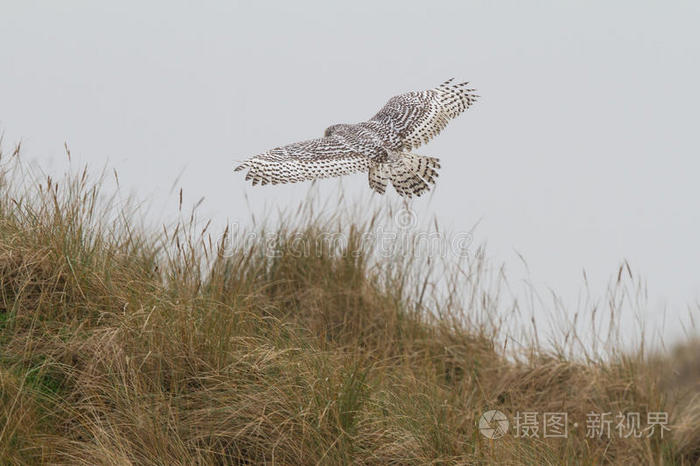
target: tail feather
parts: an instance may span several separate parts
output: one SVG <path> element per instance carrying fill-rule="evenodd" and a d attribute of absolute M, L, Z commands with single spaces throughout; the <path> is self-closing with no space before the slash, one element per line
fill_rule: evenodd
<path fill-rule="evenodd" d="M 370 167 L 369 174 L 369 185 L 372 189 L 380 194 L 384 194 L 389 180 L 391 176 L 391 173 L 389 168 L 389 164 L 377 164 Z"/>
<path fill-rule="evenodd" d="M 369 184 L 372 189 L 383 195 L 389 180 L 399 195 L 406 197 L 420 196 L 430 189 L 430 185 L 434 184 L 438 174 L 436 170 L 440 168 L 439 159 L 413 154 L 406 154 L 397 161 L 373 165 L 369 171 Z"/>

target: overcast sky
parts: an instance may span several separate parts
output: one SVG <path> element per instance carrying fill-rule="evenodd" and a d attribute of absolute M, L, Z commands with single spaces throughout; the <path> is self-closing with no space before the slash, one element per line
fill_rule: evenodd
<path fill-rule="evenodd" d="M 373 115 L 393 94 L 433 87 L 449 77 L 471 81 L 483 98 L 418 153 L 441 157 L 443 167 L 433 196 L 412 202 L 419 215 L 434 215 L 454 232 L 475 229 L 475 242 L 486 242 L 494 261 L 504 261 L 515 279 L 525 274 L 517 253 L 527 259 L 530 280 L 543 289 L 550 287 L 572 304 L 582 284 L 584 268 L 598 295 L 624 258 L 648 281 L 650 325 L 661 332 L 661 311 L 666 309 L 665 336 L 674 337 L 700 298 L 700 118 L 700 6 L 697 2 L 603 1 L 328 2 L 324 1 L 263 2 L 2 1 L 0 5 L 0 128 L 8 145 L 23 140 L 24 157 L 39 160 L 48 171 L 65 169 L 64 140 L 70 145 L 74 162 L 117 168 L 122 183 L 144 198 L 176 207 L 169 190 L 177 178 L 189 203 L 205 197 L 204 211 L 219 223 L 248 221 L 251 209 L 259 217 L 300 201 L 309 185 L 250 187 L 232 169 L 234 162 L 279 145 L 319 136 L 329 124 L 362 121 Z M 368 192 L 366 176 L 354 175 L 342 182 L 351 195 Z M 337 191 L 337 181 L 322 181 L 321 194 Z"/>

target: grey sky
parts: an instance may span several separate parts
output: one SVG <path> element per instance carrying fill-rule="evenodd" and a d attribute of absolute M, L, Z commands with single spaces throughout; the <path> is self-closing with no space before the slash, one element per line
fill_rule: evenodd
<path fill-rule="evenodd" d="M 246 192 L 257 216 L 299 202 L 309 186 L 246 187 L 240 174 L 231 172 L 234 162 L 278 145 L 319 136 L 329 124 L 368 119 L 394 94 L 432 87 L 450 77 L 471 81 L 483 98 L 419 153 L 441 157 L 443 168 L 433 197 L 413 201 L 419 212 L 436 216 L 452 230 L 467 230 L 480 220 L 476 240 L 486 242 L 495 261 L 505 261 L 515 278 L 524 273 L 514 250 L 526 257 L 531 280 L 538 286 L 552 288 L 573 302 L 585 269 L 598 293 L 623 258 L 647 279 L 652 312 L 667 307 L 666 335 L 678 335 L 677 322 L 700 297 L 700 187 L 700 138 L 698 128 L 700 101 L 700 5 L 696 2 L 571 2 L 567 1 L 509 2 L 178 2 L 2 1 L 0 8 L 0 126 L 8 143 L 23 140 L 26 155 L 60 171 L 64 168 L 63 141 L 69 142 L 75 161 L 100 167 L 107 161 L 119 171 L 121 181 L 140 194 L 165 201 L 177 175 L 189 202 L 206 197 L 205 211 L 219 222 L 247 220 Z M 367 192 L 367 178 L 357 174 L 342 181 L 350 193 Z M 329 194 L 338 187 L 336 181 L 323 181 L 320 192 Z M 652 315 L 649 322 L 659 327 L 660 319 Z"/>

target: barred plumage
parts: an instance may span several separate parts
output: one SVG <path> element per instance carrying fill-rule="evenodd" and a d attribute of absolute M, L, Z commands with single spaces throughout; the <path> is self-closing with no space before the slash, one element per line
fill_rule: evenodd
<path fill-rule="evenodd" d="M 249 169 L 245 180 L 252 180 L 252 184 L 273 184 L 295 182 L 368 171 L 370 188 L 382 195 L 390 181 L 399 195 L 407 197 L 419 196 L 430 189 L 438 175 L 436 170 L 440 168 L 439 159 L 412 154 L 410 150 L 428 142 L 446 127 L 448 122 L 474 103 L 477 97 L 466 83 L 453 84 L 451 78 L 436 88 L 420 92 L 411 92 L 391 98 L 381 110 L 368 121 L 356 124 L 337 124 L 326 129 L 324 137 L 278 147 L 244 161 L 235 170 Z"/>

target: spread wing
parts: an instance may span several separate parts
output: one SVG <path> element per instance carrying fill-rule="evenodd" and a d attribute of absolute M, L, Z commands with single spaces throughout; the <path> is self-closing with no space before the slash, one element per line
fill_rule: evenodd
<path fill-rule="evenodd" d="M 369 158 L 353 150 L 339 136 L 331 136 L 291 144 L 273 149 L 244 161 L 234 171 L 249 169 L 245 180 L 252 180 L 252 184 L 287 183 L 344 175 L 356 172 L 368 171 L 369 165 Z"/>
<path fill-rule="evenodd" d="M 474 89 L 467 89 L 468 83 L 450 84 L 454 80 L 450 79 L 436 88 L 420 92 L 411 92 L 393 97 L 387 103 L 370 121 L 376 122 L 390 129 L 393 137 L 389 139 L 393 150 L 408 150 L 426 143 L 444 129 L 448 122 L 460 114 L 475 102 L 478 96 L 473 93 Z"/>

